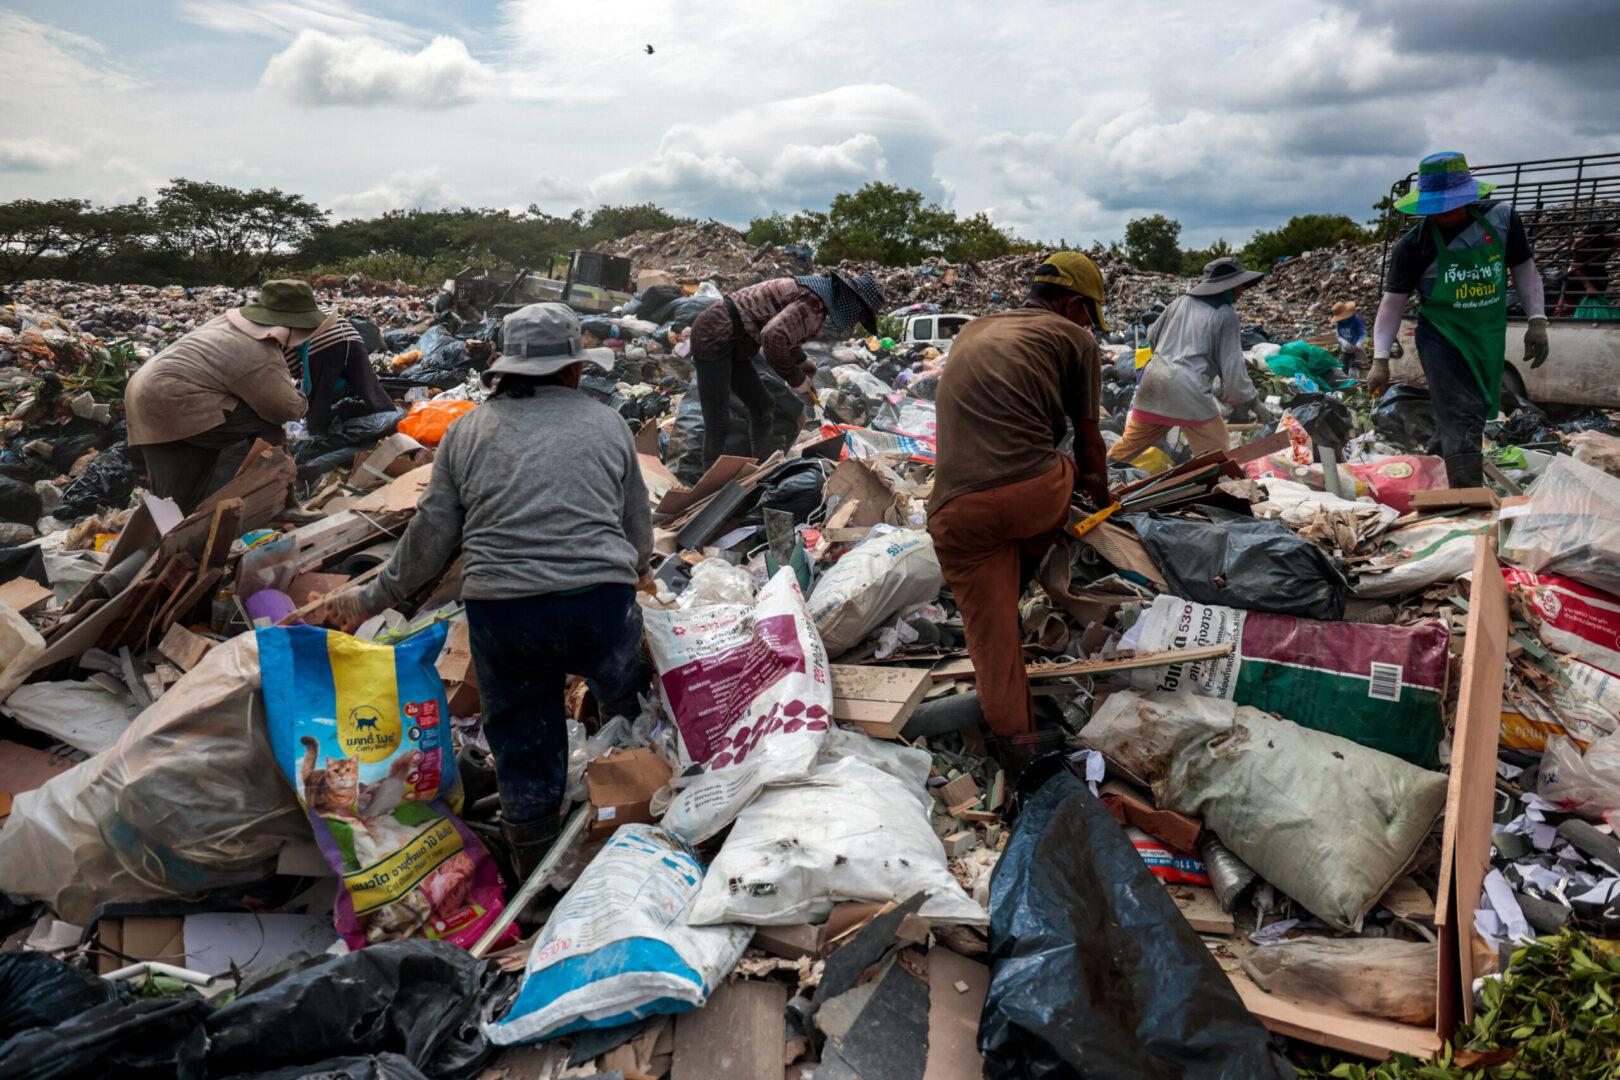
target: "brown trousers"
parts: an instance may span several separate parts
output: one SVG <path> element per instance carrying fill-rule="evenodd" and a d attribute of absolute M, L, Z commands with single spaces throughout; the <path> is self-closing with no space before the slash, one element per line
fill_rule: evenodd
<path fill-rule="evenodd" d="M 1068 519 L 1076 475 L 1075 462 L 1065 454 L 1053 469 L 1036 478 L 958 496 L 929 515 L 928 526 L 942 570 L 963 617 L 967 644 L 974 668 L 981 707 L 989 725 L 998 736 L 1033 731 L 1033 706 L 1022 648 L 1019 606 L 1022 591 Z"/>

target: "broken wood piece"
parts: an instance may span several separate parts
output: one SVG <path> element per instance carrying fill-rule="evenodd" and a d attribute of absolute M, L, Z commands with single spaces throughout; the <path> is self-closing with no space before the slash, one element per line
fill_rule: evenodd
<path fill-rule="evenodd" d="M 1233 643 L 1227 642 L 1213 645 L 1149 653 L 1139 653 L 1132 656 L 1107 659 L 1078 661 L 1065 664 L 1026 664 L 1026 673 L 1031 680 L 1102 674 L 1201 661 L 1226 656 L 1232 652 Z M 975 674 L 970 657 L 947 662 L 932 669 L 931 677 L 936 681 L 971 680 Z"/>
<path fill-rule="evenodd" d="M 774 956 L 795 960 L 808 956 L 817 956 L 819 949 L 820 927 L 808 924 L 795 924 L 775 926 L 756 926 L 750 947 L 760 949 Z"/>
<path fill-rule="evenodd" d="M 936 946 L 928 952 L 928 1022 L 925 1063 L 921 1080 L 980 1080 L 985 1069 L 977 1047 L 977 1037 L 980 1017 L 990 984 L 990 972 L 987 966 L 961 956 L 948 948 Z"/>
<path fill-rule="evenodd" d="M 205 543 L 198 559 L 199 570 L 204 570 L 223 567 L 228 559 L 232 544 L 240 533 L 244 503 L 239 497 L 220 501 L 215 505 Z"/>
<path fill-rule="evenodd" d="M 941 839 L 947 858 L 954 858 L 965 854 L 979 845 L 979 837 L 977 831 L 972 829 L 955 832 Z"/>
<path fill-rule="evenodd" d="M 923 668 L 885 667 L 833 664 L 831 668 L 834 719 L 857 727 L 872 738 L 895 739 L 933 684 L 928 670 Z"/>
<path fill-rule="evenodd" d="M 1437 489 L 1412 492 L 1410 503 L 1415 512 L 1427 512 L 1446 509 L 1465 508 L 1496 509 L 1501 505 L 1496 493 L 1487 487 L 1457 489 Z"/>
<path fill-rule="evenodd" d="M 54 596 L 53 591 L 29 578 L 19 577 L 0 585 L 0 602 L 23 615 L 33 614 L 50 602 Z"/>
<path fill-rule="evenodd" d="M 1176 906 L 1191 927 L 1197 932 L 1221 935 L 1231 935 L 1237 930 L 1233 916 L 1223 911 L 1212 888 L 1200 886 L 1163 883 Z"/>
<path fill-rule="evenodd" d="M 935 796 L 946 806 L 952 808 L 953 814 L 956 807 L 963 805 L 970 807 L 976 805 L 981 797 L 980 789 L 970 774 L 962 774 L 944 785 L 935 789 Z"/>

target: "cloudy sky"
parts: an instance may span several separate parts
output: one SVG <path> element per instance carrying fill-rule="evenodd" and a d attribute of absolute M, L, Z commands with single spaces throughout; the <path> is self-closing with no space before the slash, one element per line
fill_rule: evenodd
<path fill-rule="evenodd" d="M 1620 8 L 1614 0 L 1526 0 L 1518 4 L 1448 0 L 1160 0 L 1156 4 L 1069 0 L 766 3 L 731 0 L 644 2 L 316 0 L 0 0 L 7 70 L 0 78 L 0 198 L 70 196 L 126 201 L 178 176 L 301 192 L 342 216 L 445 204 L 548 209 L 650 200 L 680 212 L 741 224 L 760 213 L 816 206 L 873 178 L 914 187 L 964 213 L 983 210 L 1024 236 L 1081 243 L 1118 238 L 1128 217 L 1159 210 L 1185 223 L 1184 241 L 1241 240 L 1298 212 L 1329 211 L 1367 218 L 1370 205 L 1426 151 L 1461 148 L 1477 163 L 1620 150 Z"/>

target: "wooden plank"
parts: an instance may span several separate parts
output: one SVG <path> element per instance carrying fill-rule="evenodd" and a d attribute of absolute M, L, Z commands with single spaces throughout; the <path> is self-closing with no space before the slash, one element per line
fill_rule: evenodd
<path fill-rule="evenodd" d="M 199 508 L 162 538 L 161 551 L 166 556 L 185 551 L 195 558 L 201 555 L 213 522 L 213 509 L 218 503 L 231 499 L 241 499 L 242 508 L 238 531 L 263 527 L 287 505 L 297 470 L 292 458 L 282 448 L 269 448 L 256 459 L 251 454 L 240 473 L 229 483 L 203 501 Z"/>
<path fill-rule="evenodd" d="M 832 664 L 833 719 L 860 727 L 869 737 L 895 739 L 934 682 L 925 668 L 884 667 Z"/>
<path fill-rule="evenodd" d="M 1261 989 L 1241 970 L 1226 973 L 1244 1004 L 1269 1031 L 1334 1049 L 1381 1061 L 1396 1053 L 1404 1053 L 1420 1059 L 1431 1058 L 1444 1043 L 1431 1028 L 1362 1016 L 1322 1006 L 1307 1006 Z"/>
<path fill-rule="evenodd" d="M 982 1080 L 984 1065 L 977 1048 L 977 1035 L 980 1017 L 989 987 L 990 973 L 985 965 L 963 957 L 943 946 L 936 946 L 927 954 L 929 998 L 927 1050 L 922 1080 Z"/>
<path fill-rule="evenodd" d="M 1485 487 L 1460 489 L 1436 489 L 1413 492 L 1410 501 L 1414 511 L 1421 512 L 1457 508 L 1496 509 L 1500 504 L 1495 492 Z"/>
<path fill-rule="evenodd" d="M 1166 884 L 1166 889 L 1178 909 L 1193 929 L 1200 933 L 1230 935 L 1236 931 L 1236 925 L 1232 916 L 1222 910 L 1212 888 L 1192 885 Z"/>
<path fill-rule="evenodd" d="M 1442 942 L 1436 1031 L 1447 1037 L 1455 1024 L 1473 1019 L 1473 911 L 1478 904 L 1489 865 L 1496 772 L 1496 756 L 1503 690 L 1506 649 L 1510 626 L 1506 588 L 1489 539 L 1477 536 L 1464 649 L 1461 661 L 1461 684 L 1454 728 L 1435 917 L 1436 927 Z M 1455 949 L 1456 969 L 1447 962 Z"/>
<path fill-rule="evenodd" d="M 1233 643 L 1227 643 L 1150 653 L 1140 653 L 1127 657 L 1054 665 L 1026 664 L 1026 673 L 1031 680 L 1102 674 L 1201 661 L 1226 656 L 1232 651 Z M 930 676 L 936 682 L 973 679 L 974 671 L 971 659 L 957 659 L 931 669 Z"/>
<path fill-rule="evenodd" d="M 784 1048 L 786 1040 L 785 1013 L 788 990 L 780 983 L 740 979 L 717 987 L 703 1008 L 676 1016 L 671 1080 L 781 1080 L 785 1075 Z"/>
<path fill-rule="evenodd" d="M 198 560 L 199 570 L 206 570 L 225 566 L 233 543 L 240 534 L 244 502 L 239 498 L 220 500 L 215 506 L 206 540 Z"/>
<path fill-rule="evenodd" d="M 122 616 L 134 602 L 136 593 L 148 574 L 152 573 L 160 556 L 154 550 L 129 585 L 108 601 L 85 611 L 70 623 L 61 624 L 49 642 L 44 653 L 35 658 L 30 670 L 36 672 L 81 655 L 94 645 L 107 626 Z"/>
<path fill-rule="evenodd" d="M 45 606 L 54 596 L 53 591 L 29 578 L 20 577 L 0 585 L 0 602 L 23 615 L 28 615 Z"/>
<path fill-rule="evenodd" d="M 1226 458 L 1238 466 L 1286 448 L 1291 443 L 1291 435 L 1284 430 L 1262 438 L 1253 440 L 1227 451 Z"/>

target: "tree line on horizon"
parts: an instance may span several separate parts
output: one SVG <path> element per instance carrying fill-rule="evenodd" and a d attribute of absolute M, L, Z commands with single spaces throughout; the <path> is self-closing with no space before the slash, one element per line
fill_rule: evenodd
<path fill-rule="evenodd" d="M 380 280 L 431 286 L 472 264 L 541 270 L 574 249 L 590 249 L 640 231 L 670 229 L 695 221 L 647 203 L 550 214 L 531 204 L 525 211 L 483 208 L 410 209 L 338 220 L 306 197 L 272 188 L 244 188 L 177 177 L 151 197 L 109 207 L 74 198 L 0 202 L 0 283 L 45 277 L 103 283 L 245 286 L 275 275 L 309 276 L 362 274 Z M 1017 237 L 982 213 L 962 217 L 911 189 L 874 181 L 833 198 L 826 209 L 757 217 L 742 231 L 749 244 L 807 247 L 820 264 L 852 260 L 911 266 L 931 256 L 962 263 L 1051 247 Z M 1194 251 L 1180 247 L 1180 223 L 1159 213 L 1130 220 L 1123 239 L 1107 247 L 1140 268 L 1196 275 L 1208 259 L 1238 253 L 1255 268 L 1342 240 L 1367 243 L 1377 235 L 1343 215 L 1298 215 L 1278 229 L 1259 231 L 1239 253 L 1223 240 Z"/>

